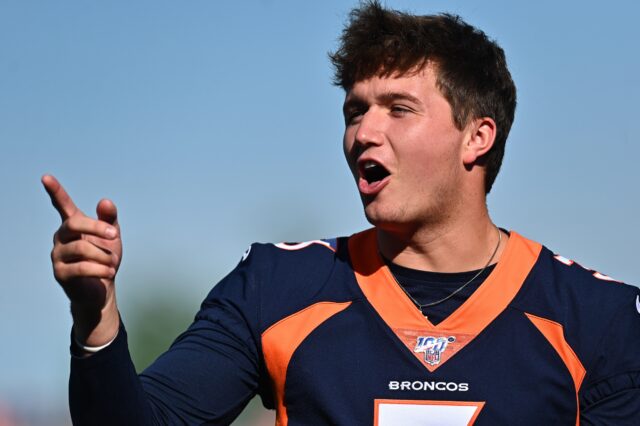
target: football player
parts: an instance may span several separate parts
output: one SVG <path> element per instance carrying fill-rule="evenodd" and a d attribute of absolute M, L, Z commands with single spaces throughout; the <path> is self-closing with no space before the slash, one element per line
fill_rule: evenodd
<path fill-rule="evenodd" d="M 479 30 L 452 15 L 417 16 L 383 8 L 378 2 L 368 2 L 353 10 L 337 51 L 331 55 L 336 83 L 344 89 L 344 152 L 372 229 L 346 237 L 291 244 L 253 244 L 236 268 L 210 291 L 192 325 L 141 376 L 136 375 L 127 350 L 126 331 L 117 311 L 114 281 L 123 254 L 115 204 L 107 200 L 99 201 L 96 220 L 84 215 L 52 175 L 42 181 L 62 219 L 52 251 L 54 275 L 70 299 L 73 318 L 70 400 L 73 420 L 79 424 L 229 424 L 256 393 L 266 406 L 277 410 L 277 424 L 387 425 L 640 424 L 640 301 L 638 289 L 582 267 L 513 231 L 502 230 L 490 219 L 485 200 L 499 171 L 516 106 L 516 91 L 501 48 Z"/>

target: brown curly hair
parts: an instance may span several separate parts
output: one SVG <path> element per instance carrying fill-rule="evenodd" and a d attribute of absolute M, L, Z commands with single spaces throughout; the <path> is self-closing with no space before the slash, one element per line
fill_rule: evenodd
<path fill-rule="evenodd" d="M 347 91 L 357 82 L 374 76 L 404 75 L 421 69 L 429 63 L 434 64 L 437 74 L 437 86 L 451 106 L 455 125 L 462 130 L 473 118 L 490 117 L 496 122 L 497 132 L 493 147 L 479 160 L 486 166 L 485 183 L 485 192 L 489 193 L 500 168 L 504 154 L 506 140 L 514 118 L 516 103 L 516 89 L 507 66 L 504 52 L 496 42 L 488 38 L 485 33 L 466 23 L 459 16 L 448 14 L 419 16 L 383 8 L 377 0 L 370 0 L 352 10 L 341 36 L 338 49 L 328 55 L 335 69 L 334 83 Z"/>

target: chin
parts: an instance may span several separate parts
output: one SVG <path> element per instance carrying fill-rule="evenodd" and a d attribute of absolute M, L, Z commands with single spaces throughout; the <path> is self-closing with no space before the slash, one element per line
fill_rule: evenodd
<path fill-rule="evenodd" d="M 396 231 L 404 228 L 408 225 L 407 221 L 403 219 L 403 211 L 398 208 L 382 208 L 382 206 L 373 204 L 365 205 L 364 211 L 367 221 L 377 228 L 389 231 Z"/>
<path fill-rule="evenodd" d="M 368 204 L 363 199 L 364 205 L 364 211 L 367 221 L 377 228 L 392 233 L 411 233 L 425 226 L 436 226 L 446 220 L 449 216 L 444 212 L 440 210 L 430 209 L 425 208 L 422 212 L 409 209 L 409 206 L 401 204 L 383 204 L 374 200 Z"/>

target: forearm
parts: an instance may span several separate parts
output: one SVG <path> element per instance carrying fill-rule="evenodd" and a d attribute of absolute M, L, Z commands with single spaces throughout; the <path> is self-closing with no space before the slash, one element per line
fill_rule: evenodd
<path fill-rule="evenodd" d="M 141 374 L 137 375 L 129 354 L 124 326 L 121 326 L 114 342 L 106 348 L 88 357 L 83 357 L 81 352 L 77 351 L 71 362 L 70 393 L 70 404 L 72 419 L 76 425 L 100 425 L 127 424 L 144 425 L 167 424 L 229 424 L 239 413 L 258 388 L 255 353 L 245 347 L 237 335 L 229 333 L 222 317 L 214 321 L 196 320 L 163 355 Z"/>
<path fill-rule="evenodd" d="M 71 372 L 69 386 L 69 396 L 71 415 L 74 425 L 103 425 L 125 424 L 148 425 L 157 424 L 151 405 L 138 377 L 128 351 L 126 331 L 122 325 L 114 342 L 103 350 L 89 357 L 84 357 L 72 341 Z"/>

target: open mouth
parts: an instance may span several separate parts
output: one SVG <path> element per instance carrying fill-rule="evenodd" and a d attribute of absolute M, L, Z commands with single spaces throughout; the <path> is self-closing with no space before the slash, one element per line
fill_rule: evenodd
<path fill-rule="evenodd" d="M 360 175 L 370 184 L 381 181 L 391 174 L 382 166 L 378 163 L 374 161 L 369 160 L 360 164 Z"/>

